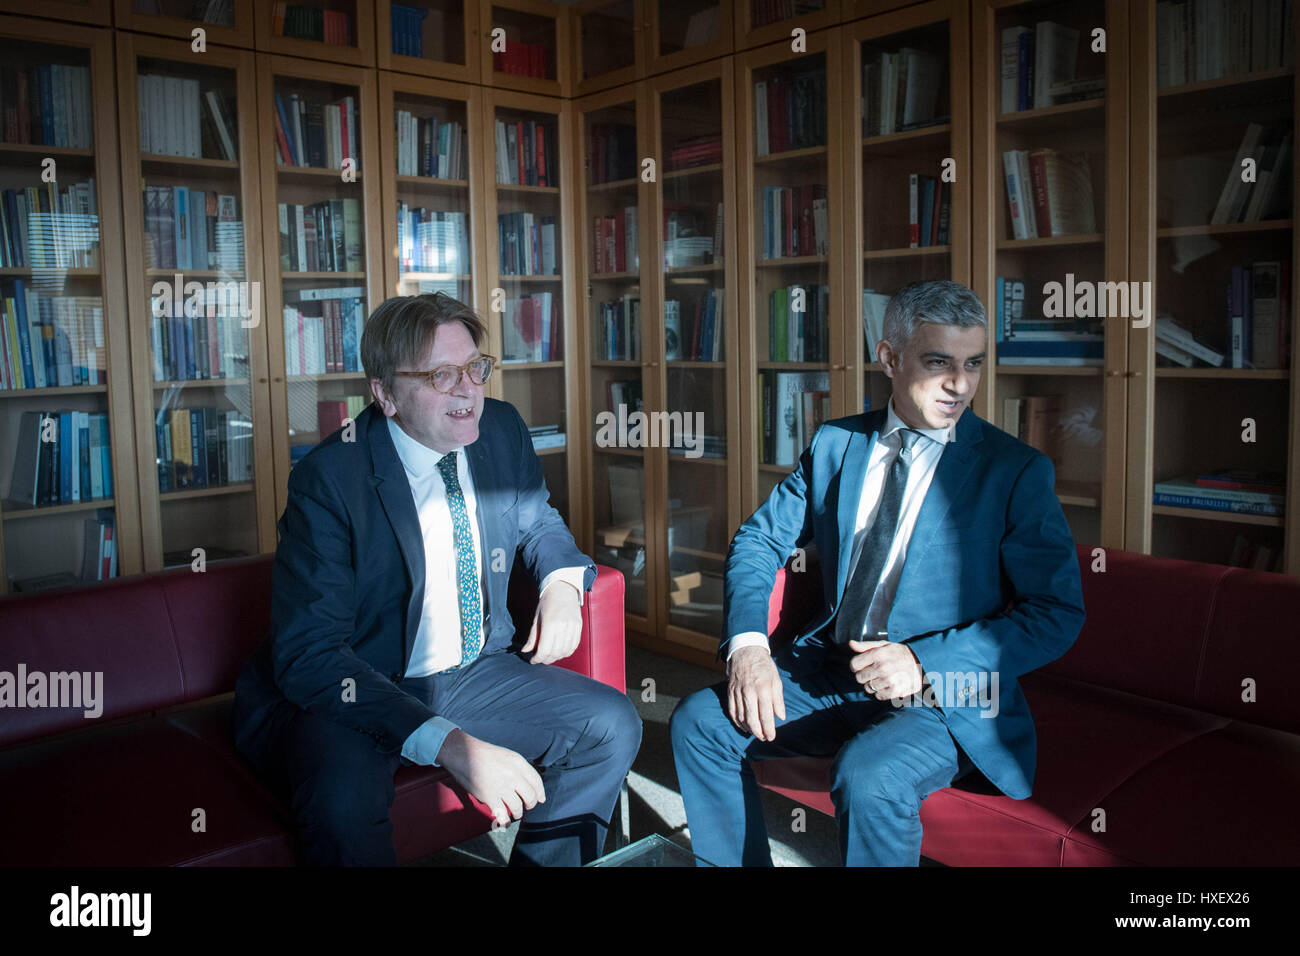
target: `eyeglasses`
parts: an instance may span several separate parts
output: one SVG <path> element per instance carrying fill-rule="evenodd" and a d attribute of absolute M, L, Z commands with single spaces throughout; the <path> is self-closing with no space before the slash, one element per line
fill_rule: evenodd
<path fill-rule="evenodd" d="M 490 378 L 497 359 L 489 355 L 480 355 L 479 357 L 463 365 L 442 365 L 430 370 L 416 371 L 395 371 L 394 376 L 418 378 L 424 379 L 432 388 L 441 393 L 449 393 L 459 385 L 463 374 L 467 374 L 471 382 L 480 386 L 484 385 Z"/>

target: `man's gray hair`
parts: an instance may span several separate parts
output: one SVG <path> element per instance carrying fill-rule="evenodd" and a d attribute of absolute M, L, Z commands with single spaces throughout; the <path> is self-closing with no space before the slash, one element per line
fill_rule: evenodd
<path fill-rule="evenodd" d="M 901 288 L 889 301 L 883 321 L 882 335 L 896 351 L 902 351 L 912 339 L 920 323 L 927 322 L 964 327 L 987 327 L 987 316 L 984 306 L 974 292 L 962 284 L 949 280 L 931 280 L 910 283 Z"/>

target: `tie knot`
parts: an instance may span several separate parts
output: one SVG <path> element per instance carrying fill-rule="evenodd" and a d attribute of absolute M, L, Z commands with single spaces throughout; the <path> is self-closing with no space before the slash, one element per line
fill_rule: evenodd
<path fill-rule="evenodd" d="M 453 451 L 443 456 L 438 462 L 437 467 L 445 481 L 449 483 L 456 479 L 457 459 L 457 452 Z"/>
<path fill-rule="evenodd" d="M 916 442 L 923 437 L 919 432 L 909 428 L 902 428 L 898 430 L 901 443 L 900 454 L 904 459 L 910 458 L 910 454 Z"/>

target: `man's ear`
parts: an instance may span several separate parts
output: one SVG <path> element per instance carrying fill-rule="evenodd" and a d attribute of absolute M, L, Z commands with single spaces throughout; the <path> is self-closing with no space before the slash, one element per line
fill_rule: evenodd
<path fill-rule="evenodd" d="M 397 410 L 391 393 L 385 389 L 381 380 L 373 377 L 370 381 L 371 390 L 377 404 L 384 415 L 391 418 L 395 415 Z"/>
<path fill-rule="evenodd" d="M 876 359 L 879 363 L 883 372 L 892 379 L 895 369 L 892 364 L 898 360 L 898 356 L 888 341 L 882 338 L 876 344 Z"/>

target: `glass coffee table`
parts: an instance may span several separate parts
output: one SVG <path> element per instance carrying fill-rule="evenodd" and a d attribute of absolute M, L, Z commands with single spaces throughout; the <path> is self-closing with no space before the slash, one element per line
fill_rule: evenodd
<path fill-rule="evenodd" d="M 693 867 L 698 865 L 709 866 L 714 865 L 658 834 L 653 834 L 585 865 L 594 867 L 603 866 L 651 867 Z"/>

